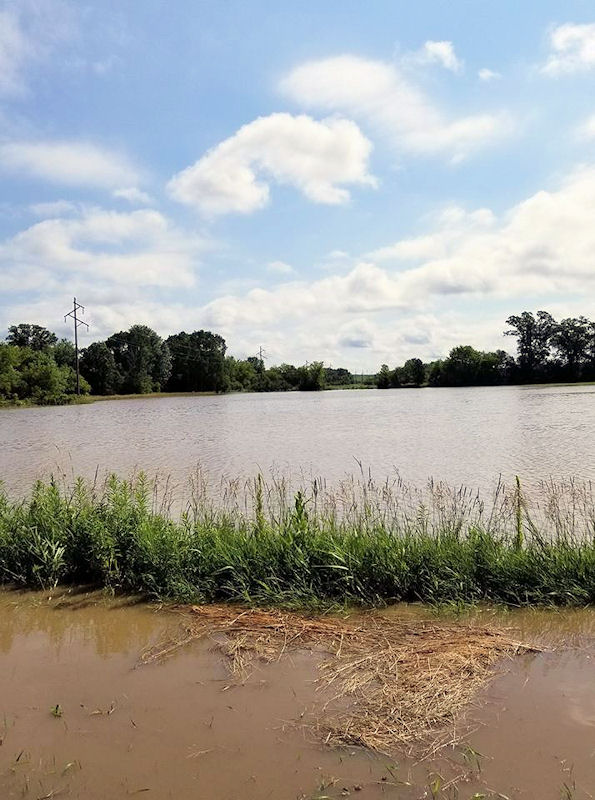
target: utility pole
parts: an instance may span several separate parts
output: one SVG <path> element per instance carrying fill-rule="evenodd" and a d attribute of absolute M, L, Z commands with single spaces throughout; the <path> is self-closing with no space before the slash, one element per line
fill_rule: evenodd
<path fill-rule="evenodd" d="M 75 357 L 76 379 L 76 394 L 80 396 L 80 384 L 79 361 L 78 338 L 78 329 L 79 325 L 85 325 L 88 331 L 89 329 L 89 325 L 77 317 L 77 311 L 81 310 L 84 314 L 84 306 L 76 302 L 76 296 L 73 299 L 73 310 L 68 313 L 64 316 L 65 323 L 69 317 L 73 318 L 74 324 Z"/>
<path fill-rule="evenodd" d="M 261 367 L 264 368 L 264 359 L 268 357 L 267 356 L 266 353 L 262 347 L 261 345 L 259 348 L 259 352 L 258 356 Z"/>

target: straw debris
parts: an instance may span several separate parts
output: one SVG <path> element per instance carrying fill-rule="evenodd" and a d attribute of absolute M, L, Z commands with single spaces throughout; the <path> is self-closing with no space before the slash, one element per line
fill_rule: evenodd
<path fill-rule="evenodd" d="M 247 609 L 224 605 L 204 605 L 183 610 L 184 630 L 179 639 L 155 647 L 143 654 L 140 661 L 147 663 L 167 657 L 188 642 L 209 635 L 228 657 L 231 671 L 241 681 L 256 661 L 273 662 L 291 650 L 306 649 L 318 654 L 318 705 L 314 727 L 326 742 L 333 745 L 358 745 L 389 753 L 399 746 L 409 746 L 422 743 L 435 745 L 457 722 L 491 677 L 499 661 L 536 648 L 513 641 L 504 630 L 474 624 L 384 617 L 372 614 L 343 618 L 331 616 L 309 616 L 277 610 Z M 465 734 L 463 725 L 456 739 Z M 447 740 L 453 742 L 452 729 Z"/>

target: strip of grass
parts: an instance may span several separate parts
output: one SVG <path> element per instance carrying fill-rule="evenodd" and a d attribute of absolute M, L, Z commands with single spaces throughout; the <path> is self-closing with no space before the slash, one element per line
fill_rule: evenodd
<path fill-rule="evenodd" d="M 409 601 L 472 603 L 485 600 L 511 604 L 585 605 L 595 601 L 595 541 L 592 535 L 576 537 L 566 531 L 542 536 L 533 525 L 523 527 L 521 497 L 509 518 L 515 520 L 512 531 L 492 512 L 484 523 L 481 513 L 473 519 L 456 507 L 445 503 L 430 519 L 427 508 L 421 507 L 415 513 L 387 512 L 369 502 L 365 485 L 360 507 L 351 504 L 347 514 L 327 505 L 323 510 L 299 491 L 291 504 L 273 503 L 260 477 L 254 482 L 250 505 L 226 510 L 199 498 L 177 519 L 152 508 L 152 486 L 142 474 L 132 482 L 111 477 L 100 491 L 80 479 L 69 491 L 50 483 L 38 483 L 27 500 L 18 502 L 0 496 L 0 583 L 43 588 L 61 583 L 84 583 L 176 601 L 238 601 L 247 603 L 292 605 L 350 603 L 374 606 L 402 600 Z"/>

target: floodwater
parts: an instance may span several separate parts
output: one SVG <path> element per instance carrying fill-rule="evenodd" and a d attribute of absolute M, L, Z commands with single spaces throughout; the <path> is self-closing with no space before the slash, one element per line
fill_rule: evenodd
<path fill-rule="evenodd" d="M 217 481 L 222 476 L 246 478 L 261 470 L 293 477 L 319 477 L 332 484 L 359 470 L 358 461 L 378 479 L 399 473 L 406 482 L 420 486 L 431 477 L 451 485 L 490 490 L 501 475 L 509 482 L 518 474 L 526 487 L 553 477 L 556 481 L 570 477 L 595 480 L 595 386 L 574 386 L 334 391 L 318 393 L 286 393 L 132 399 L 68 407 L 0 410 L 0 476 L 10 492 L 25 493 L 36 478 L 49 476 L 92 476 L 112 471 L 126 477 L 137 470 L 171 476 L 175 484 L 183 485 L 198 463 Z"/>
<path fill-rule="evenodd" d="M 131 797 L 219 800 L 308 800 L 349 796 L 406 800 L 432 796 L 430 787 L 440 773 L 443 787 L 434 797 L 465 800 L 475 797 L 509 798 L 513 800 L 586 800 L 595 794 L 595 701 L 594 684 L 595 618 L 594 611 L 508 613 L 502 620 L 521 636 L 557 646 L 556 651 L 531 654 L 504 663 L 477 706 L 468 713 L 471 731 L 465 745 L 419 763 L 403 754 L 375 755 L 356 748 L 330 749 L 318 741 L 314 731 L 302 724 L 314 711 L 324 715 L 323 700 L 315 691 L 316 657 L 304 652 L 286 652 L 279 661 L 258 668 L 245 683 L 237 685 L 231 678 L 224 660 L 207 640 L 191 643 L 164 662 L 139 666 L 139 653 L 179 625 L 175 614 L 146 605 L 101 599 L 98 595 L 49 596 L 0 591 L 0 798 L 74 798 L 118 800 Z M 396 608 L 393 613 L 427 614 L 424 610 Z"/>

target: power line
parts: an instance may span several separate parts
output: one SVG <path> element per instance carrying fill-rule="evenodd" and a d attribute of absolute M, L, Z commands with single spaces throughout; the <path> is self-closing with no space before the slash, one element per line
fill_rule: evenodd
<path fill-rule="evenodd" d="M 78 327 L 84 324 L 89 331 L 89 325 L 77 317 L 77 311 L 85 311 L 84 306 L 76 302 L 76 296 L 73 299 L 73 310 L 67 313 L 64 317 L 65 323 L 69 317 L 73 318 L 74 326 L 75 352 L 76 380 L 76 391 L 77 395 L 80 395 L 80 384 L 79 361 L 78 338 Z"/>

